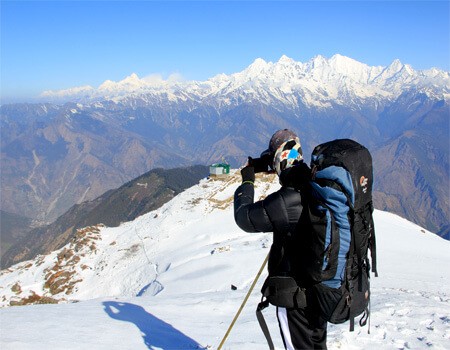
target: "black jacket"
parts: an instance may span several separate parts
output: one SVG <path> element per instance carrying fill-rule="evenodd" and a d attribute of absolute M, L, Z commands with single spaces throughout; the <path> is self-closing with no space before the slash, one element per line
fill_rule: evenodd
<path fill-rule="evenodd" d="M 287 169 L 280 174 L 281 189 L 269 195 L 263 200 L 254 203 L 254 186 L 248 182 L 239 186 L 234 195 L 234 214 L 237 225 L 246 232 L 273 232 L 273 242 L 270 253 L 268 269 L 270 275 L 281 275 L 290 276 L 302 281 L 302 271 L 299 261 L 302 233 L 305 228 L 302 224 L 301 216 L 303 208 L 302 197 L 310 172 L 306 164 L 301 163 L 301 165 Z"/>

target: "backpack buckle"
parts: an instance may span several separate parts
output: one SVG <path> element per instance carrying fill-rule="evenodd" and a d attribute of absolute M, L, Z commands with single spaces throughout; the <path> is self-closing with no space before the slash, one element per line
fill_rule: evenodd
<path fill-rule="evenodd" d="M 348 306 L 350 307 L 352 303 L 352 299 L 350 295 L 347 295 L 346 298 L 346 302 L 347 306 Z"/>

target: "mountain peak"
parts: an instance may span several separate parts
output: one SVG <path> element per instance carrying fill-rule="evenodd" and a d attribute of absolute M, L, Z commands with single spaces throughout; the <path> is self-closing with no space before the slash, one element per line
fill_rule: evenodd
<path fill-rule="evenodd" d="M 292 64 L 297 62 L 293 60 L 294 59 L 287 57 L 289 56 L 283 55 L 282 55 L 278 62 L 278 63 L 287 64 Z"/>
<path fill-rule="evenodd" d="M 119 93 L 124 91 L 131 92 L 141 87 L 146 85 L 145 81 L 140 79 L 136 73 L 132 73 L 131 75 L 124 78 L 124 79 L 117 82 L 109 80 L 107 80 L 99 86 L 99 90 L 109 91 L 110 93 L 119 92 Z"/>
<path fill-rule="evenodd" d="M 364 64 L 352 58 L 338 54 L 336 54 L 332 56 L 329 61 L 331 65 L 354 65 L 352 66 L 359 65 L 364 65 Z"/>
<path fill-rule="evenodd" d="M 140 80 L 140 79 L 136 73 L 132 73 L 130 76 L 126 77 L 123 81 L 136 81 Z"/>
<path fill-rule="evenodd" d="M 314 67 L 321 66 L 327 63 L 327 59 L 324 56 L 320 55 L 316 55 L 311 61 Z"/>
<path fill-rule="evenodd" d="M 404 65 L 403 64 L 399 59 L 395 59 L 388 67 L 389 70 L 397 72 L 401 70 L 402 69 Z"/>
<path fill-rule="evenodd" d="M 268 63 L 263 59 L 261 58 L 257 58 L 247 69 L 254 71 L 260 71 L 267 67 Z"/>

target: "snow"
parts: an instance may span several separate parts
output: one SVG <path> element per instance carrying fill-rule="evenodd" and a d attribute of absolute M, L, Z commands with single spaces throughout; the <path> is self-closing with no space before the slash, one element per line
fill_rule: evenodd
<path fill-rule="evenodd" d="M 348 57 L 337 54 L 329 59 L 319 55 L 304 63 L 296 61 L 284 55 L 275 63 L 258 58 L 244 70 L 230 75 L 221 74 L 202 82 L 194 81 L 184 81 L 178 76 L 174 75 L 165 80 L 156 75 L 141 79 L 134 73 L 118 82 L 107 80 L 96 89 L 87 86 L 58 91 L 46 91 L 42 94 L 43 98 L 70 100 L 86 100 L 91 103 L 105 99 L 121 103 L 132 97 L 145 99 L 169 96 L 171 102 L 185 101 L 187 95 L 194 101 L 208 102 L 207 98 L 214 97 L 228 105 L 227 100 L 242 99 L 246 101 L 258 100 L 268 104 L 284 103 L 298 108 L 297 96 L 306 96 L 302 102 L 308 106 L 327 107 L 331 102 L 346 105 L 357 105 L 362 101 L 369 99 L 380 101 L 398 98 L 405 90 L 413 87 L 419 89 L 427 88 L 434 95 L 444 98 L 450 89 L 450 78 L 448 72 L 436 69 L 418 71 L 396 59 L 387 67 L 376 66 L 372 67 Z M 282 93 L 278 92 L 277 88 L 281 88 Z M 247 92 L 246 97 L 241 91 Z"/>
<path fill-rule="evenodd" d="M 249 234 L 241 231 L 234 223 L 231 198 L 241 179 L 233 170 L 231 176 L 221 180 L 206 179 L 182 193 L 161 208 L 115 228 L 99 226 L 91 229 L 60 250 L 2 271 L 0 277 L 0 301 L 6 306 L 8 302 L 29 296 L 32 292 L 67 301 L 57 304 L 5 307 L 0 309 L 0 346 L 2 350 L 20 349 L 216 349 L 244 298 L 269 249 L 271 241 L 271 233 Z M 329 326 L 328 349 L 450 349 L 450 243 L 410 222 L 390 213 L 375 211 L 379 278 L 372 278 L 372 313 L 370 330 L 356 326 L 355 332 L 348 332 L 348 324 Z M 268 347 L 255 317 L 255 309 L 260 297 L 259 291 L 265 278 L 263 273 L 225 344 L 224 349 L 263 349 Z M 52 295 L 43 287 L 46 277 L 57 264 L 60 272 L 73 272 L 70 281 L 74 283 L 70 292 Z M 258 175 L 256 197 L 260 198 L 280 187 L 275 177 Z M 283 349 L 273 306 L 264 313 L 277 349 Z M 18 284 L 22 292 L 11 290 Z"/>
<path fill-rule="evenodd" d="M 93 92 L 94 88 L 88 85 L 85 86 L 75 87 L 67 89 L 59 90 L 57 91 L 47 90 L 42 93 L 43 96 L 51 96 L 55 95 L 61 97 L 65 95 L 75 95 L 81 93 L 88 93 Z"/>

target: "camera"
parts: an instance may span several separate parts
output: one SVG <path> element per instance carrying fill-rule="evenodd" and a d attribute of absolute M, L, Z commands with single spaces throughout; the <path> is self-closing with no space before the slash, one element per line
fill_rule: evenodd
<path fill-rule="evenodd" d="M 268 151 L 264 151 L 260 156 L 259 158 L 253 158 L 249 156 L 248 159 L 248 165 L 255 168 L 254 169 L 255 173 L 264 172 L 269 172 L 273 170 L 273 160 L 274 154 Z"/>

